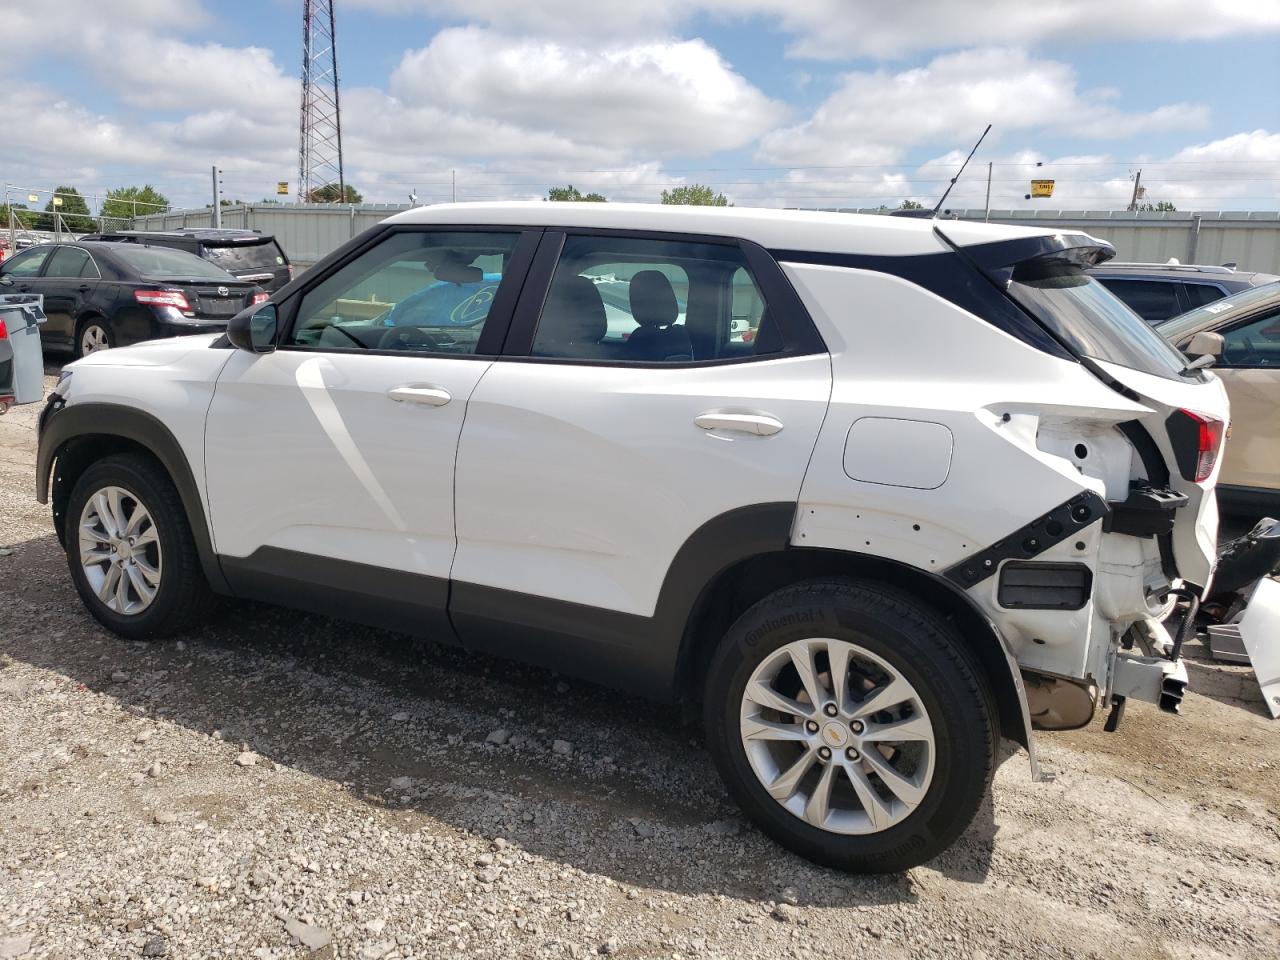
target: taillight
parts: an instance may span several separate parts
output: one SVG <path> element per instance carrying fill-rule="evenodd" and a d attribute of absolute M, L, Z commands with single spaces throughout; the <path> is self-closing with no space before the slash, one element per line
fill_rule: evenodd
<path fill-rule="evenodd" d="M 190 312 L 191 308 L 184 294 L 177 290 L 135 290 L 134 295 L 137 302 L 148 305 L 173 307 L 185 313 Z"/>
<path fill-rule="evenodd" d="M 4 319 L 0 317 L 0 340 L 4 340 L 8 338 L 7 330 Z"/>
<path fill-rule="evenodd" d="M 1180 471 L 1184 477 L 1198 483 L 1206 481 L 1213 471 L 1224 439 L 1225 425 L 1223 421 L 1211 416 L 1186 409 L 1179 409 L 1169 419 L 1170 438 L 1174 445 Z"/>
<path fill-rule="evenodd" d="M 264 302 L 269 299 L 269 294 L 264 292 L 254 293 L 252 297 L 252 305 L 256 305 Z"/>

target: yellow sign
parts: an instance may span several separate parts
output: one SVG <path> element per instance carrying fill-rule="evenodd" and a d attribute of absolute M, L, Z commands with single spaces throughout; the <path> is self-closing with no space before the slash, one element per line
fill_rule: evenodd
<path fill-rule="evenodd" d="M 1031 197 L 1052 197 L 1055 180 L 1031 180 Z"/>
<path fill-rule="evenodd" d="M 52 204 L 54 207 L 63 205 L 63 198 L 56 196 L 52 198 Z"/>
<path fill-rule="evenodd" d="M 37 203 L 39 198 L 36 194 L 29 194 L 27 200 L 31 203 Z"/>
<path fill-rule="evenodd" d="M 287 181 L 279 181 L 277 184 L 277 194 L 283 195 L 287 195 L 289 191 L 289 185 Z"/>

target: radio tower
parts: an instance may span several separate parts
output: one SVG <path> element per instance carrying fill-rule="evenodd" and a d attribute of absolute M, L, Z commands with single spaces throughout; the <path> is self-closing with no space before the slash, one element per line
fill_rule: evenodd
<path fill-rule="evenodd" d="M 336 46 L 333 0 L 304 0 L 298 195 L 298 202 L 307 202 L 313 190 L 335 183 L 339 186 L 338 203 L 346 199 L 343 169 Z"/>

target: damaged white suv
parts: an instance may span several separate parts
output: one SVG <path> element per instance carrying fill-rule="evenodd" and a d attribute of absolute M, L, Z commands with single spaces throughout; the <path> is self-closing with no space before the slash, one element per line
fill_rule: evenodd
<path fill-rule="evenodd" d="M 1002 736 L 1025 746 L 1038 776 L 1031 726 L 1081 726 L 1101 703 L 1148 700 L 1176 713 L 1187 675 L 1158 617 L 1172 591 L 1197 599 L 1213 577 L 1217 517 L 1213 494 L 1228 405 L 1219 380 L 1192 366 L 1084 270 L 1113 253 L 1089 235 L 968 223 L 777 211 L 598 204 L 504 203 L 427 207 L 400 214 L 353 241 L 232 322 L 227 336 L 168 340 L 97 353 L 68 367 L 41 421 L 37 493 L 52 506 L 75 584 L 93 616 L 126 638 L 162 637 L 184 629 L 220 594 L 270 601 L 424 635 L 703 709 L 709 749 L 732 796 L 765 832 L 806 858 L 853 871 L 899 871 L 939 853 L 967 827 L 989 787 Z"/>

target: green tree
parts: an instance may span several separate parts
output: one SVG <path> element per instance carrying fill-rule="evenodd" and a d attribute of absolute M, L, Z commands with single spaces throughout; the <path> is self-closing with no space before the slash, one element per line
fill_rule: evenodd
<path fill-rule="evenodd" d="M 716 194 L 712 187 L 700 184 L 693 184 L 662 191 L 661 200 L 662 204 L 719 206 L 730 206 L 727 198 L 723 193 Z"/>
<path fill-rule="evenodd" d="M 136 216 L 167 212 L 170 208 L 169 200 L 149 184 L 140 187 L 134 186 L 117 188 L 108 192 L 100 212 L 103 218 L 122 220 L 131 219 Z"/>
<path fill-rule="evenodd" d="M 548 190 L 548 201 L 601 202 L 607 202 L 607 198 L 595 191 L 584 195 L 571 184 L 564 187 L 553 187 Z"/>
<path fill-rule="evenodd" d="M 44 207 L 45 213 L 38 216 L 34 229 L 51 231 L 55 229 L 54 210 L 60 213 L 61 228 L 72 233 L 88 233 L 97 229 L 97 224 L 90 214 L 87 203 L 76 188 L 63 185 L 56 188 L 55 195 Z M 60 206 L 54 206 L 54 198 L 60 198 L 62 202 Z"/>
<path fill-rule="evenodd" d="M 909 198 L 903 200 L 898 209 L 905 210 L 919 210 L 924 209 L 923 204 Z"/>
<path fill-rule="evenodd" d="M 1172 201 L 1162 200 L 1157 202 L 1142 202 L 1137 205 L 1136 210 L 1141 211 L 1164 212 L 1176 212 L 1177 208 Z"/>
<path fill-rule="evenodd" d="M 337 183 L 329 183 L 311 190 L 307 196 L 307 202 L 318 203 L 334 203 L 339 202 L 356 204 L 363 202 L 361 194 L 354 189 L 350 184 L 345 184 L 345 194 Z"/>
<path fill-rule="evenodd" d="M 29 211 L 25 204 L 15 204 L 10 205 L 0 204 L 0 231 L 8 231 L 10 224 L 10 211 L 12 210 L 14 217 L 14 228 L 19 229 L 31 229 L 40 215 Z"/>

